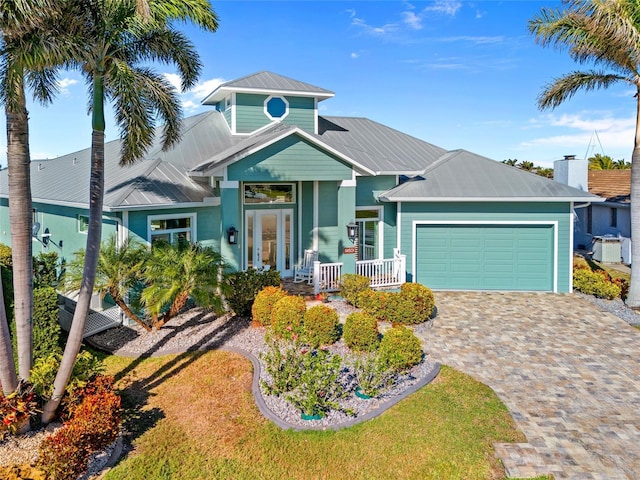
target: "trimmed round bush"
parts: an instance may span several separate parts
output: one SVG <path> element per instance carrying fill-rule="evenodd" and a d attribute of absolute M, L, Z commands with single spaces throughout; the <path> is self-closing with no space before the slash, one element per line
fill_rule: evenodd
<path fill-rule="evenodd" d="M 304 300 L 301 296 L 285 296 L 279 300 L 274 304 L 272 312 L 270 330 L 278 337 L 288 339 L 292 339 L 294 334 L 301 335 L 303 328 L 303 321 L 306 310 L 306 304 Z"/>
<path fill-rule="evenodd" d="M 304 340 L 310 344 L 314 349 L 322 345 L 327 345 L 335 343 L 340 337 L 339 320 L 339 315 L 335 310 L 324 305 L 316 305 L 307 310 L 305 314 L 303 323 L 304 327 Z"/>
<path fill-rule="evenodd" d="M 378 352 L 378 360 L 383 367 L 399 372 L 404 371 L 419 363 L 422 359 L 423 352 L 420 341 L 410 329 L 404 326 L 395 326 L 387 331 L 382 338 Z"/>
<path fill-rule="evenodd" d="M 10 269 L 12 268 L 12 249 L 8 246 L 0 243 L 0 265 Z"/>
<path fill-rule="evenodd" d="M 270 325 L 272 312 L 275 303 L 281 299 L 287 296 L 286 292 L 279 287 L 267 286 L 257 294 L 251 309 L 252 319 L 255 324 L 261 326 L 266 326 Z"/>
<path fill-rule="evenodd" d="M 351 304 L 357 307 L 360 307 L 360 302 L 359 298 L 362 293 L 370 289 L 370 281 L 368 277 L 356 274 L 346 274 L 342 276 L 340 288 L 341 288 L 340 292 L 344 299 Z"/>
<path fill-rule="evenodd" d="M 374 351 L 378 348 L 380 341 L 380 335 L 377 326 L 377 320 L 373 317 L 365 313 L 358 312 L 354 312 L 347 317 L 344 325 L 343 334 L 343 338 L 347 346 L 355 351 L 368 352 Z"/>
<path fill-rule="evenodd" d="M 435 305 L 435 300 L 432 290 L 422 284 L 416 283 L 404 283 L 401 287 L 400 295 L 409 303 L 411 303 L 412 317 L 408 323 L 416 324 L 421 323 L 429 319 L 433 313 Z"/>

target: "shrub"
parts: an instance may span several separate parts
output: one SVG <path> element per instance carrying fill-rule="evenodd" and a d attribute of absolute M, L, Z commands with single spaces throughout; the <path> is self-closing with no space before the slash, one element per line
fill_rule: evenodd
<path fill-rule="evenodd" d="M 271 378 L 270 382 L 261 381 L 261 385 L 264 391 L 269 395 L 279 395 L 293 390 L 298 384 L 299 379 L 302 372 L 302 347 L 299 341 L 285 342 L 272 338 L 268 338 L 267 343 L 268 349 L 259 357 L 264 361 L 266 370 Z"/>
<path fill-rule="evenodd" d="M 235 272 L 227 276 L 227 282 L 229 286 L 229 293 L 226 298 L 230 306 L 237 316 L 244 317 L 249 316 L 252 312 L 252 307 L 257 294 L 263 289 L 268 286 L 279 287 L 281 283 L 280 276 L 280 272 L 276 270 L 272 270 L 264 271 L 251 268 L 245 271 Z"/>
<path fill-rule="evenodd" d="M 377 352 L 366 352 L 352 357 L 351 362 L 357 384 L 363 394 L 372 397 L 376 397 L 392 386 L 396 375 L 394 371 L 381 363 Z"/>
<path fill-rule="evenodd" d="M 406 283 L 401 286 L 400 292 L 395 292 L 373 291 L 365 292 L 360 295 L 360 301 L 362 309 L 368 314 L 380 321 L 389 322 L 393 324 L 414 324 L 421 323 L 429 319 L 433 312 L 434 306 L 434 299 L 432 291 L 425 286 L 415 283 Z"/>
<path fill-rule="evenodd" d="M 362 292 L 369 290 L 370 281 L 368 277 L 362 275 L 352 274 L 346 274 L 342 276 L 340 288 L 341 294 L 347 302 L 359 308 L 359 297 Z"/>
<path fill-rule="evenodd" d="M 0 266 L 10 269 L 12 268 L 12 248 L 4 244 L 0 244 Z"/>
<path fill-rule="evenodd" d="M 422 359 L 423 352 L 420 341 L 410 329 L 403 326 L 395 326 L 387 331 L 384 335 L 380 344 L 378 354 L 380 365 L 398 372 L 404 371 L 419 363 Z"/>
<path fill-rule="evenodd" d="M 58 276 L 57 272 L 58 254 L 55 252 L 40 252 L 38 255 L 33 257 L 34 288 L 45 287 L 56 287 L 58 284 Z"/>
<path fill-rule="evenodd" d="M 99 392 L 86 395 L 75 409 L 72 418 L 60 429 L 54 434 L 48 437 L 42 442 L 37 466 L 45 472 L 49 478 L 53 478 L 57 480 L 76 479 L 86 468 L 89 457 L 93 452 L 104 448 L 116 439 L 118 434 L 121 418 L 120 410 L 121 406 L 120 398 L 111 389 L 101 388 Z"/>
<path fill-rule="evenodd" d="M 29 422 L 30 417 L 34 416 L 37 412 L 37 402 L 35 390 L 32 384 L 22 379 L 19 382 L 15 391 L 5 397 L 0 392 L 0 432 L 7 431 L 14 435 L 22 422 Z"/>
<path fill-rule="evenodd" d="M 33 332 L 33 352 L 34 360 L 45 357 L 52 353 L 63 353 L 60 344 L 60 340 L 61 330 L 58 318 L 59 314 L 58 297 L 56 290 L 52 287 L 35 288 L 33 292 L 34 297 Z"/>
<path fill-rule="evenodd" d="M 268 286 L 261 290 L 256 296 L 251 310 L 253 322 L 258 325 L 265 326 L 270 325 L 273 307 L 275 303 L 288 295 L 280 287 Z"/>
<path fill-rule="evenodd" d="M 270 329 L 276 336 L 287 339 L 292 339 L 294 335 L 301 335 L 303 328 L 303 320 L 306 309 L 306 304 L 303 298 L 299 296 L 289 296 L 287 295 L 276 302 L 273 307 L 272 312 Z"/>
<path fill-rule="evenodd" d="M 52 353 L 47 356 L 36 360 L 31 371 L 30 381 L 33 383 L 36 393 L 43 398 L 49 398 L 53 392 L 53 383 L 61 362 L 62 354 Z M 92 378 L 99 374 L 103 369 L 102 362 L 88 351 L 81 351 L 78 355 L 72 371 L 71 378 L 67 387 L 66 392 L 70 393 L 77 388 L 83 386 Z"/>
<path fill-rule="evenodd" d="M 339 319 L 339 315 L 335 310 L 324 305 L 315 305 L 305 312 L 303 324 L 304 326 L 304 332 L 303 339 L 307 342 L 314 348 L 324 345 L 333 344 L 340 338 Z"/>
<path fill-rule="evenodd" d="M 356 312 L 349 315 L 346 320 L 343 331 L 343 337 L 345 342 L 348 347 L 356 351 L 370 352 L 377 349 L 380 341 L 380 336 L 377 327 L 377 320 L 373 317 L 364 313 Z"/>
<path fill-rule="evenodd" d="M 602 274 L 583 268 L 575 268 L 573 274 L 573 285 L 575 289 L 589 295 L 593 295 L 597 297 L 611 299 L 619 297 L 622 292 L 621 286 L 611 282 L 610 278 L 605 271 L 606 277 Z M 608 276 L 610 280 L 606 280 Z"/>

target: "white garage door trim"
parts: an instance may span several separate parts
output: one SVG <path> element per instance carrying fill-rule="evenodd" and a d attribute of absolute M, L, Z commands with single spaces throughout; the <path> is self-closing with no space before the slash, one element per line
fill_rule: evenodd
<path fill-rule="evenodd" d="M 454 225 L 505 225 L 516 226 L 520 225 L 524 226 L 539 225 L 552 226 L 553 232 L 553 292 L 557 294 L 558 280 L 558 221 L 484 221 L 480 220 L 474 221 L 444 221 L 436 220 L 432 221 L 424 220 L 414 220 L 412 223 L 412 269 L 413 281 L 416 282 L 417 262 L 417 227 L 420 225 L 437 225 L 441 226 Z"/>

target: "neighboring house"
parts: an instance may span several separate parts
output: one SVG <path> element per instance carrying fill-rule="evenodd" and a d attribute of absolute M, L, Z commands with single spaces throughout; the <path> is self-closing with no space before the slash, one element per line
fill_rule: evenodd
<path fill-rule="evenodd" d="M 586 203 L 596 196 L 462 150 L 449 151 L 365 118 L 320 116 L 317 104 L 334 96 L 334 92 L 269 72 L 260 72 L 222 85 L 203 100 L 212 110 L 185 119 L 182 142 L 168 153 L 152 147 L 145 159 L 128 168 L 118 166 L 120 141 L 106 143 L 106 190 L 103 220 L 103 238 L 113 233 L 151 243 L 157 240 L 199 242 L 219 250 L 230 267 L 237 270 L 268 265 L 290 278 L 305 249 L 318 250 L 321 263 L 342 263 L 342 273 L 355 272 L 357 258 L 386 260 L 399 251 L 406 256 L 406 278 L 436 289 L 571 291 L 573 213 L 574 203 Z M 34 250 L 54 250 L 66 258 L 85 246 L 89 195 L 89 149 L 50 160 L 32 162 L 33 218 L 41 225 Z M 0 242 L 10 244 L 6 170 L 0 171 Z M 358 239 L 350 240 L 346 226 L 358 224 Z M 43 233 L 47 234 L 48 246 L 41 243 Z"/>
<path fill-rule="evenodd" d="M 630 263 L 630 246 L 631 228 L 630 209 L 631 169 L 615 170 L 588 170 L 588 160 L 578 160 L 573 156 L 568 156 L 563 160 L 555 162 L 556 180 L 583 190 L 600 197 L 600 202 L 594 202 L 576 209 L 574 248 L 593 251 L 598 260 Z M 603 252 L 602 245 L 605 241 L 608 248 Z"/>

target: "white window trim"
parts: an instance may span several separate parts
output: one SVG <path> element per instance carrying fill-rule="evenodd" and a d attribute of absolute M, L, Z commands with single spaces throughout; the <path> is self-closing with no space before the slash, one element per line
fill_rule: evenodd
<path fill-rule="evenodd" d="M 88 234 L 89 216 L 90 215 L 78 214 L 77 219 L 77 229 L 78 233 L 86 235 Z M 85 231 L 81 230 L 81 223 L 80 219 L 81 217 L 85 217 L 87 220 L 87 230 Z"/>
<path fill-rule="evenodd" d="M 559 250 L 558 227 L 558 221 L 484 221 L 480 220 L 476 221 L 440 221 L 414 220 L 412 223 L 412 260 L 411 258 L 413 282 L 416 282 L 417 254 L 417 226 L 422 225 L 507 225 L 519 226 L 542 225 L 551 226 L 553 230 L 553 293 L 558 293 L 558 254 Z"/>
<path fill-rule="evenodd" d="M 264 112 L 267 117 L 268 118 L 273 121 L 281 121 L 288 116 L 290 111 L 289 104 L 288 100 L 283 96 L 277 95 L 269 95 L 265 100 L 263 106 Z M 284 102 L 285 106 L 285 110 L 284 114 L 280 117 L 272 117 L 268 111 L 267 105 L 271 99 L 280 99 Z"/>
<path fill-rule="evenodd" d="M 186 231 L 187 229 L 156 230 L 152 231 L 151 226 L 152 221 L 157 220 L 164 220 L 186 218 L 190 218 L 190 226 L 189 230 L 191 231 L 191 243 L 197 243 L 197 214 L 193 212 L 188 212 L 190 213 L 177 214 L 151 215 L 147 216 L 147 242 L 150 247 L 152 234 L 155 235 L 169 232 L 182 231 Z"/>

